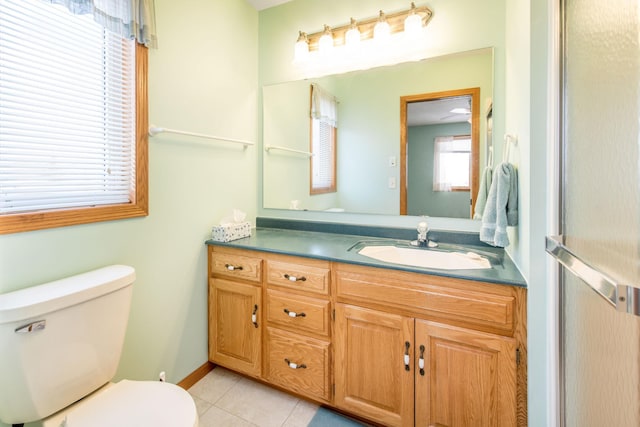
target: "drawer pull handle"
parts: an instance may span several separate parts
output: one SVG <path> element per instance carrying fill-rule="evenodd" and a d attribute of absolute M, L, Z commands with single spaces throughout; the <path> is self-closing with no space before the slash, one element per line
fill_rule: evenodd
<path fill-rule="evenodd" d="M 420 345 L 419 349 L 420 349 L 419 361 L 418 362 L 419 368 L 419 372 L 421 376 L 424 376 L 425 375 L 424 366 L 424 355 L 425 347 L 424 345 Z"/>
<path fill-rule="evenodd" d="M 285 308 L 284 310 L 284 314 L 285 313 L 290 317 L 296 318 L 297 317 L 306 317 L 306 314 L 303 312 L 297 313 L 293 311 L 291 311 Z"/>
<path fill-rule="evenodd" d="M 291 369 L 305 369 L 308 367 L 304 364 L 299 364 L 299 365 L 290 361 L 289 359 L 285 358 L 284 360 Z"/>
<path fill-rule="evenodd" d="M 410 343 L 407 341 L 406 340 L 405 345 L 404 361 L 405 369 L 406 371 L 410 371 L 410 366 L 409 368 L 410 360 L 409 351 L 410 347 Z"/>
<path fill-rule="evenodd" d="M 251 318 L 252 320 L 252 322 L 255 328 L 258 328 L 257 317 L 257 315 L 258 305 L 254 305 L 254 307 Z"/>
<path fill-rule="evenodd" d="M 225 268 L 230 271 L 241 270 L 243 270 L 243 267 L 241 266 L 236 266 L 229 264 L 225 264 Z"/>
<path fill-rule="evenodd" d="M 302 281 L 306 281 L 307 280 L 305 276 L 300 277 L 294 276 L 288 274 L 284 274 L 284 278 L 292 282 Z"/>

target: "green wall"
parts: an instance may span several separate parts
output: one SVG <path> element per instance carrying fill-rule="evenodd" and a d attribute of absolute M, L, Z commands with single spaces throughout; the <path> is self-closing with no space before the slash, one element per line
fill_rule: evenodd
<path fill-rule="evenodd" d="M 252 221 L 255 217 L 256 199 L 256 147 L 243 149 L 234 145 L 166 134 L 149 139 L 149 155 L 150 215 L 145 218 L 106 222 L 0 236 L 0 292 L 16 290 L 115 263 L 127 264 L 135 267 L 137 275 L 125 344 L 117 378 L 156 379 L 161 370 L 166 370 L 168 381 L 178 382 L 207 360 L 207 286 L 205 241 L 210 235 L 210 228 L 234 208 L 245 210 Z M 155 0 L 159 48 L 149 52 L 149 86 L 150 122 L 160 126 L 241 139 L 256 140 L 257 95 L 257 41 L 258 13 L 244 1 L 224 0 L 213 2 L 202 0 L 175 1 Z"/>

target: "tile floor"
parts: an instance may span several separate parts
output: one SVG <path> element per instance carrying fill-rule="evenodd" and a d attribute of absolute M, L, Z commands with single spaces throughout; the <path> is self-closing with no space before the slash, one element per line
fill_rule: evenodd
<path fill-rule="evenodd" d="M 250 427 L 306 427 L 316 413 L 318 406 L 248 379 L 223 368 L 216 367 L 187 391 L 194 397 L 198 411 L 200 427 Z"/>

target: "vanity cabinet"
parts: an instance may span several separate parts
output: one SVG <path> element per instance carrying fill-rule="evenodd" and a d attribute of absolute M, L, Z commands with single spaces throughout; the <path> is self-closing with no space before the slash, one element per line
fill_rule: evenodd
<path fill-rule="evenodd" d="M 522 360 L 524 353 L 524 293 L 516 288 L 504 286 L 340 264 L 334 268 L 336 293 L 335 350 L 335 406 L 358 415 L 376 420 L 390 426 L 460 426 L 477 427 L 526 425 L 526 374 Z"/>
<path fill-rule="evenodd" d="M 233 251 L 229 253 L 210 249 L 209 254 L 210 275 L 209 284 L 209 360 L 237 371 L 258 378 L 261 372 L 262 330 L 261 314 L 262 306 L 262 292 L 261 279 L 262 259 L 245 256 Z"/>
<path fill-rule="evenodd" d="M 266 261 L 265 279 L 267 332 L 265 338 L 264 378 L 271 383 L 305 396 L 324 402 L 331 402 L 331 345 L 330 262 L 279 255 L 269 255 Z"/>
<path fill-rule="evenodd" d="M 350 305 L 336 304 L 336 405 L 345 410 L 381 421 L 388 426 L 515 426 L 516 381 L 515 340 L 422 320 L 367 309 Z"/>
<path fill-rule="evenodd" d="M 219 246 L 209 246 L 209 360 L 224 367 L 255 377 L 325 404 L 331 402 L 331 342 L 330 263 L 325 261 L 263 253 Z"/>
<path fill-rule="evenodd" d="M 405 361 L 405 352 L 412 352 L 414 333 L 414 323 L 412 318 L 345 304 L 336 304 L 335 366 L 335 405 L 342 409 L 372 419 L 389 426 L 413 426 L 414 396 L 414 387 L 413 366 L 406 370 Z"/>
<path fill-rule="evenodd" d="M 413 370 L 415 378 L 415 426 L 443 425 L 448 426 L 516 426 L 516 376 L 517 362 L 515 339 L 416 319 L 415 324 L 414 365 Z"/>
<path fill-rule="evenodd" d="M 386 426 L 510 427 L 527 425 L 526 400 L 526 289 L 518 287 L 256 251 L 212 245 L 209 249 L 209 357 L 212 362 L 321 403 Z"/>

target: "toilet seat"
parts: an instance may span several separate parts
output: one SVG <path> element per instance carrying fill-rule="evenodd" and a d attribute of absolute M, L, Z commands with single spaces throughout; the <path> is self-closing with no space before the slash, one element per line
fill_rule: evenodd
<path fill-rule="evenodd" d="M 78 402 L 62 410 L 43 421 L 42 427 L 143 427 L 147 426 L 160 427 L 198 427 L 198 417 L 194 401 L 187 391 L 173 384 L 157 381 L 137 381 L 123 380 L 115 384 L 109 384 Z"/>

